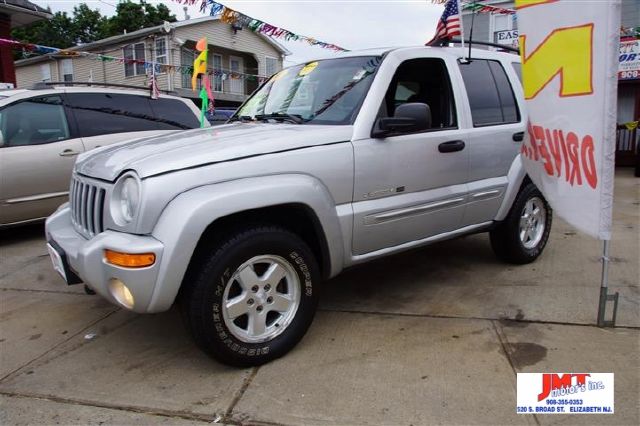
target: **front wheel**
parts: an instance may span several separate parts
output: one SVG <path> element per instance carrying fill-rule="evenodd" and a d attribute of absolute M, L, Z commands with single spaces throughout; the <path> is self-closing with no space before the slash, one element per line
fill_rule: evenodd
<path fill-rule="evenodd" d="M 297 235 L 278 227 L 264 226 L 241 231 L 230 237 L 201 264 L 193 282 L 187 283 L 181 306 L 188 326 L 197 344 L 216 359 L 226 364 L 242 367 L 260 365 L 283 355 L 295 346 L 304 335 L 311 323 L 318 303 L 318 267 L 310 249 Z"/>
<path fill-rule="evenodd" d="M 490 239 L 493 250 L 499 258 L 510 263 L 519 264 L 531 263 L 541 254 L 548 240 L 552 222 L 552 210 L 536 186 L 532 183 L 528 183 L 520 191 L 509 213 L 503 222 L 490 232 Z"/>

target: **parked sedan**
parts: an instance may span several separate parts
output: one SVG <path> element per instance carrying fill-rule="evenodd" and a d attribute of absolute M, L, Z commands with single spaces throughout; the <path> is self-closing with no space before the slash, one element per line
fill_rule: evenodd
<path fill-rule="evenodd" d="M 177 97 L 163 95 L 157 100 L 150 99 L 148 91 L 89 87 L 51 87 L 34 90 L 10 90 L 0 92 L 0 228 L 42 220 L 55 211 L 58 206 L 67 200 L 72 169 L 78 154 L 102 146 L 131 139 L 199 127 L 199 112 L 191 101 Z"/>

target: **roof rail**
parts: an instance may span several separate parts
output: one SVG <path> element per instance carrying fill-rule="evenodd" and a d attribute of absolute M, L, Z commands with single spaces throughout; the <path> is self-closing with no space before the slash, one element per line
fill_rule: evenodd
<path fill-rule="evenodd" d="M 503 45 L 495 43 L 475 40 L 471 40 L 465 39 L 464 42 L 469 44 L 486 46 L 493 47 L 515 53 L 519 54 L 519 50 L 516 48 L 507 45 Z M 432 43 L 427 44 L 430 46 L 443 46 L 449 43 L 456 43 L 460 44 L 461 40 L 456 38 L 449 40 L 437 40 Z"/>
<path fill-rule="evenodd" d="M 96 82 L 66 82 L 39 82 L 34 84 L 31 88 L 33 90 L 41 90 L 46 89 L 52 86 L 68 86 L 70 87 L 79 86 L 112 87 L 139 90 L 143 90 L 150 91 L 149 87 L 137 86 L 121 84 L 112 83 Z M 162 90 L 158 91 L 168 94 L 177 95 L 176 91 Z"/>

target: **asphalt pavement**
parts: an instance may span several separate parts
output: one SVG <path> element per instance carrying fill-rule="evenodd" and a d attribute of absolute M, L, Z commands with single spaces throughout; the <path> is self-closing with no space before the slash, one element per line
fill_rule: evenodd
<path fill-rule="evenodd" d="M 0 424 L 199 424 L 203 423 L 289 425 L 555 424 L 640 425 L 640 179 L 633 177 L 632 169 L 616 170 L 613 240 L 611 244 L 610 290 L 621 293 L 616 328 L 595 327 L 599 293 L 602 243 L 580 234 L 556 217 L 547 249 L 536 263 L 520 266 L 502 264 L 492 254 L 487 235 L 481 234 L 453 240 L 353 268 L 325 284 L 319 311 L 307 335 L 290 354 L 260 368 L 239 369 L 222 366 L 199 351 L 190 339 L 175 308 L 163 314 L 135 315 L 84 293 L 82 286 L 67 286 L 52 268 L 45 248 L 42 225 L 18 228 L 0 232 Z M 516 376 L 518 372 L 615 372 L 615 415 L 516 415 Z"/>

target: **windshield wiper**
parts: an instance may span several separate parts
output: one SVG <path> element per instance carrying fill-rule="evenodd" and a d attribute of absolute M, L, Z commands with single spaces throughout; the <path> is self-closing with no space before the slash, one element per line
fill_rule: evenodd
<path fill-rule="evenodd" d="M 228 124 L 229 123 L 236 121 L 246 122 L 250 121 L 254 121 L 254 119 L 250 116 L 243 115 L 241 116 L 234 116 L 228 120 Z"/>
<path fill-rule="evenodd" d="M 255 118 L 257 120 L 266 120 L 271 119 L 284 121 L 287 120 L 296 124 L 302 124 L 304 121 L 301 115 L 297 114 L 292 114 L 277 112 L 278 113 L 262 114 L 256 115 Z"/>

